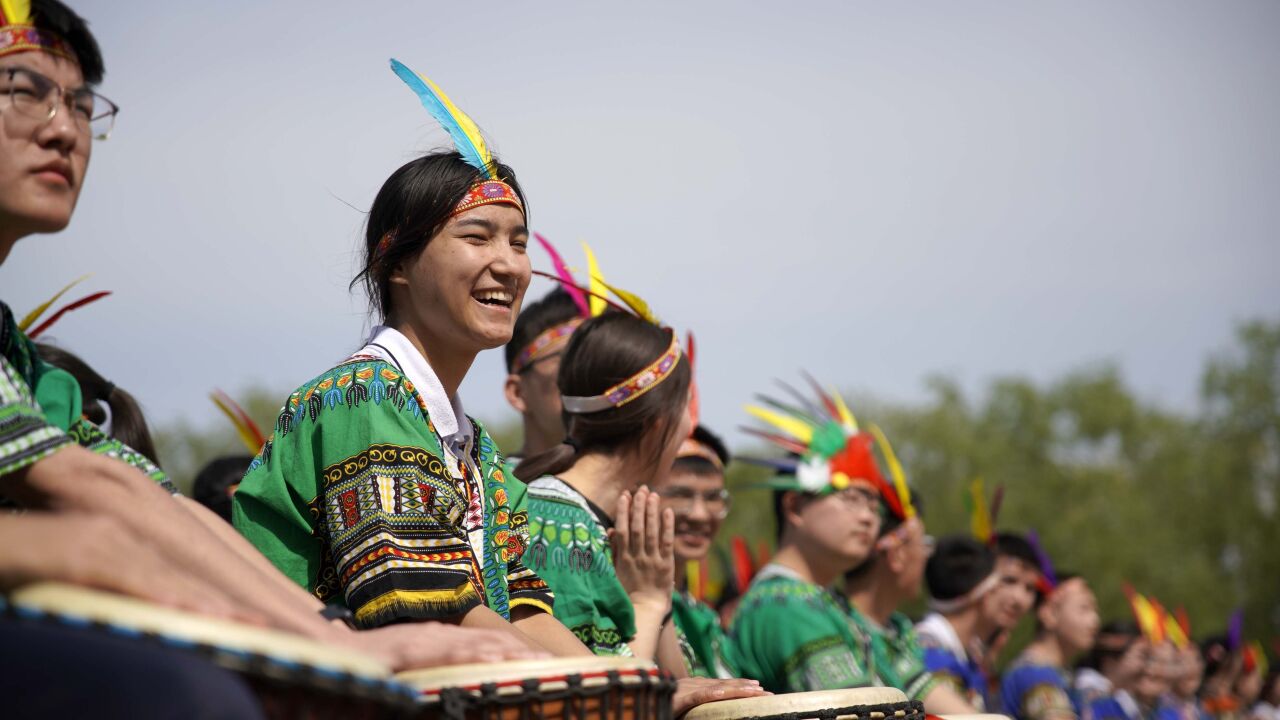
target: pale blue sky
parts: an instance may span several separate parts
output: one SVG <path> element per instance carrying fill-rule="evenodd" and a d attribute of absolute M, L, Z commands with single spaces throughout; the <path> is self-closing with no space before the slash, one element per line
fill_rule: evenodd
<path fill-rule="evenodd" d="M 380 184 L 397 165 L 448 141 L 386 66 L 391 55 L 433 78 L 479 122 L 529 191 L 533 225 L 577 260 L 579 239 L 591 241 L 610 280 L 647 297 L 670 323 L 699 334 L 704 415 L 722 431 L 737 425 L 748 394 L 802 367 L 849 390 L 902 400 L 921 399 L 926 374 L 948 372 L 975 389 L 994 375 L 1018 373 L 1044 381 L 1096 360 L 1116 361 L 1144 396 L 1174 407 L 1194 408 L 1199 372 L 1208 353 L 1227 345 L 1238 320 L 1280 316 L 1280 42 L 1280 4 L 1271 1 L 694 3 L 136 2 L 72 1 L 90 21 L 106 53 L 108 76 L 101 90 L 123 107 L 114 138 L 96 147 L 86 191 L 68 232 L 23 240 L 0 271 L 1 296 L 21 314 L 75 275 L 97 273 L 84 290 L 112 289 L 115 297 L 63 320 L 54 337 L 140 397 L 154 421 L 215 422 L 207 390 L 266 385 L 285 393 L 358 345 L 367 324 L 362 295 L 348 293 L 363 214 Z M 501 356 L 483 353 L 462 389 L 469 411 L 486 420 L 511 418 L 500 394 Z"/>

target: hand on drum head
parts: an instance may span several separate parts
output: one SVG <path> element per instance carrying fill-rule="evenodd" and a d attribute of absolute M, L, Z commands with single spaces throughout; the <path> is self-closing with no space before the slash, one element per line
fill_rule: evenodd
<path fill-rule="evenodd" d="M 380 659 L 395 672 L 438 666 L 547 658 L 549 653 L 531 648 L 511 633 L 498 630 L 465 628 L 439 622 L 416 622 L 387 626 L 375 629 L 349 632 L 338 641 Z"/>
<path fill-rule="evenodd" d="M 616 525 L 610 532 L 616 574 L 635 605 L 661 606 L 663 614 L 669 606 L 674 588 L 674 515 L 670 509 L 660 510 L 659 496 L 642 485 L 633 496 L 624 491 L 618 499 L 615 513 Z"/>
<path fill-rule="evenodd" d="M 744 679 L 719 679 L 690 677 L 679 679 L 673 701 L 674 714 L 679 717 L 696 706 L 704 703 L 741 698 L 763 696 L 773 694 L 764 690 L 756 680 Z"/>
<path fill-rule="evenodd" d="M 21 552 L 9 553 L 0 558 L 0 590 L 36 581 L 56 581 L 118 593 L 162 605 L 205 615 L 261 625 L 262 618 L 244 611 L 229 601 L 223 593 L 172 563 L 159 552 L 141 541 L 123 524 L 107 516 L 32 512 L 25 515 L 0 517 L 0 547 L 22 548 Z"/>

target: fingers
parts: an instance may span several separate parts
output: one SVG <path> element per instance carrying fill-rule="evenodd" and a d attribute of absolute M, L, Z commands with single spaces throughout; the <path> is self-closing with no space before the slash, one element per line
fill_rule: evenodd
<path fill-rule="evenodd" d="M 664 529 L 659 520 L 660 516 L 664 516 L 660 508 L 658 493 L 649 493 L 646 499 L 645 516 L 646 525 L 645 530 L 645 552 L 652 557 L 658 557 L 662 534 Z"/>
<path fill-rule="evenodd" d="M 615 526 L 610 535 L 613 542 L 615 557 L 623 556 L 628 548 L 630 528 L 631 493 L 624 491 L 618 497 L 615 509 Z"/>
<path fill-rule="evenodd" d="M 746 679 L 721 680 L 704 678 L 684 678 L 677 681 L 677 688 L 673 701 L 673 708 L 677 716 L 696 706 L 704 703 L 738 698 L 759 696 L 771 694 L 761 688 L 757 681 Z"/>
<path fill-rule="evenodd" d="M 659 545 L 660 556 L 664 561 L 669 563 L 674 574 L 674 541 L 675 521 L 673 509 L 667 508 L 662 511 L 662 522 L 661 537 Z"/>
<path fill-rule="evenodd" d="M 629 541 L 633 552 L 643 552 L 645 547 L 646 515 L 648 504 L 649 491 L 647 487 L 641 486 L 635 493 L 631 507 L 630 528 Z"/>

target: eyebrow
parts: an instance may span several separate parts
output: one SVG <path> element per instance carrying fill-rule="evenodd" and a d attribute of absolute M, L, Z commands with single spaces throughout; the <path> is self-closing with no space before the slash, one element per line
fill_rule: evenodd
<path fill-rule="evenodd" d="M 57 82 L 43 73 L 30 67 L 20 63 L 16 63 L 11 65 L 6 65 L 0 66 L 0 72 L 11 70 L 21 70 L 44 78 L 57 85 Z M 87 83 L 83 83 L 78 86 L 70 88 L 63 88 L 64 92 L 78 93 L 87 91 L 92 92 L 91 86 Z"/>

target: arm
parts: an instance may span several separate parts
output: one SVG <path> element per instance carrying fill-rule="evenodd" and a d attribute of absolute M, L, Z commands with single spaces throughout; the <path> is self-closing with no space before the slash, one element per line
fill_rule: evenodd
<path fill-rule="evenodd" d="M 656 662 L 660 668 L 669 672 L 677 679 L 689 677 L 689 674 L 676 632 L 674 619 L 669 619 L 662 629 L 657 650 Z"/>
<path fill-rule="evenodd" d="M 593 654 L 572 632 L 550 614 L 529 606 L 514 607 L 511 612 L 512 624 L 534 643 L 556 656 L 592 656 Z"/>
<path fill-rule="evenodd" d="M 926 712 L 936 715 L 963 715 L 978 714 L 976 710 L 949 684 L 938 682 L 926 694 L 923 700 Z"/>

